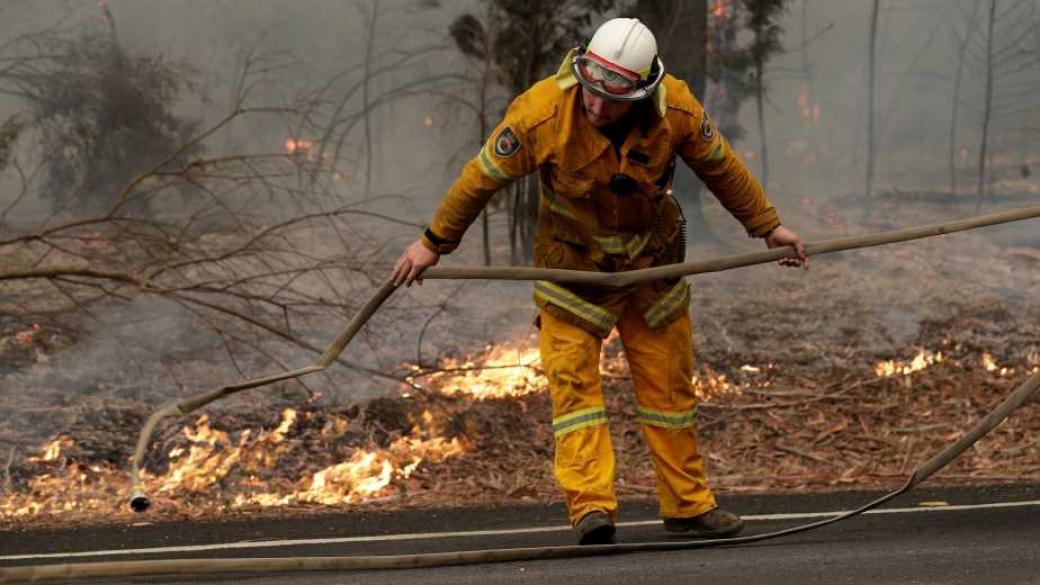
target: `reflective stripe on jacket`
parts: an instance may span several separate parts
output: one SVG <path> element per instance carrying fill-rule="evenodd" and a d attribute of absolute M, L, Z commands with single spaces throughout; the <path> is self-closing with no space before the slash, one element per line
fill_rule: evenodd
<path fill-rule="evenodd" d="M 669 189 L 677 156 L 693 169 L 729 212 L 741 222 L 751 237 L 761 237 L 779 224 L 779 218 L 756 179 L 712 123 L 685 83 L 667 74 L 652 99 L 635 103 L 637 123 L 617 152 L 605 135 L 590 124 L 582 108 L 581 90 L 565 59 L 558 73 L 538 82 L 512 102 L 505 116 L 476 157 L 468 163 L 435 212 L 428 228 L 437 241 L 424 237 L 424 244 L 442 253 L 450 253 L 496 191 L 526 175 L 538 172 L 541 185 L 541 200 L 534 242 L 534 264 L 540 267 L 615 272 L 679 262 L 680 211 Z M 634 300 L 652 328 L 662 327 L 689 298 L 689 289 L 682 281 L 644 283 L 610 290 L 539 283 L 535 290 L 535 301 L 599 334 L 612 328 L 623 302 Z M 617 173 L 635 179 L 636 190 L 630 194 L 618 194 L 607 186 Z"/>

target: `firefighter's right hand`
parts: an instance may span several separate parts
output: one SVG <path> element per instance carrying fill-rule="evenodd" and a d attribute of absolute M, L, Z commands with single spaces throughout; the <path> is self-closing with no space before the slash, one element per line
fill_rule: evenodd
<path fill-rule="evenodd" d="M 404 251 L 395 264 L 391 277 L 396 287 L 404 284 L 409 286 L 417 280 L 421 286 L 420 274 L 427 268 L 436 264 L 439 260 L 440 254 L 431 250 L 424 245 L 421 240 L 417 240 Z"/>

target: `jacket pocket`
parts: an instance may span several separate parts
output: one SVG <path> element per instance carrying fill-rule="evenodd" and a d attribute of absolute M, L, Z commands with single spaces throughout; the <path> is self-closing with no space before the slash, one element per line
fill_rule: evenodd
<path fill-rule="evenodd" d="M 591 200 L 593 190 L 595 185 L 595 181 L 591 179 L 586 179 L 571 175 L 566 174 L 559 172 L 555 172 L 552 177 L 553 188 L 556 194 L 571 200 Z"/>
<path fill-rule="evenodd" d="M 547 268 L 560 268 L 578 270 L 598 270 L 595 264 L 587 255 L 587 247 L 574 235 L 559 232 L 546 241 L 536 243 L 534 265 Z"/>

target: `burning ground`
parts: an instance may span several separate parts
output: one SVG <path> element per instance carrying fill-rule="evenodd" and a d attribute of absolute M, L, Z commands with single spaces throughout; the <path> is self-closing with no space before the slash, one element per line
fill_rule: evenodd
<path fill-rule="evenodd" d="M 818 258 L 809 275 L 766 266 L 695 278 L 693 308 L 699 359 L 700 427 L 713 485 L 718 492 L 893 487 L 917 465 L 956 437 L 1040 365 L 1040 260 L 1032 248 L 971 233 L 900 246 Z M 385 398 L 333 404 L 316 394 L 288 405 L 257 389 L 248 398 L 165 427 L 149 449 L 145 485 L 156 501 L 149 518 L 248 513 L 314 513 L 330 509 L 448 506 L 558 500 L 551 473 L 552 443 L 548 397 L 538 363 L 535 337 L 519 337 L 458 358 L 442 357 L 432 367 L 408 367 L 409 382 Z M 125 509 L 128 463 L 137 431 L 150 410 L 139 402 L 115 401 L 71 406 L 70 424 L 29 454 L 12 448 L 0 459 L 0 517 L 6 525 L 47 522 L 119 522 L 134 519 Z M 1040 409 L 1027 406 L 935 478 L 944 483 L 1040 481 L 1040 448 L 1032 438 L 1040 427 Z M 619 471 L 618 492 L 623 497 L 653 497 L 654 475 L 635 421 L 631 389 L 618 341 L 605 343 L 603 374 Z M 57 351 L 46 330 L 29 326 L 4 336 L 5 352 L 21 352 L 33 360 Z M 713 256 L 718 251 L 706 245 L 696 253 Z"/>

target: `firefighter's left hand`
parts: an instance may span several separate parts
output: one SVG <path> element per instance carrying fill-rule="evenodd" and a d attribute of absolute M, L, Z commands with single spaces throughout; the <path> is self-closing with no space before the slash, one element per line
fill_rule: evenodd
<path fill-rule="evenodd" d="M 808 256 L 806 254 L 804 245 L 800 236 L 791 230 L 781 225 L 775 228 L 765 239 L 767 246 L 771 249 L 786 246 L 793 247 L 797 253 L 797 257 L 791 257 L 781 258 L 778 262 L 781 266 L 796 267 L 801 266 L 808 270 L 810 264 Z"/>

